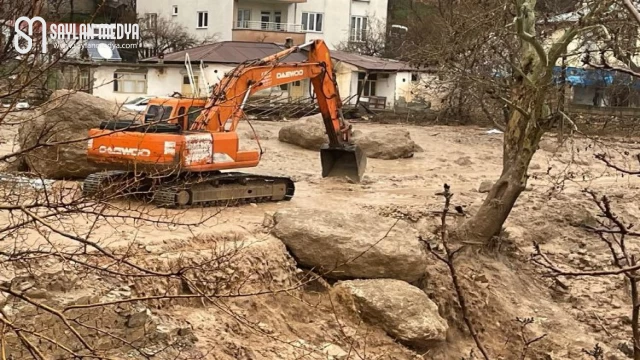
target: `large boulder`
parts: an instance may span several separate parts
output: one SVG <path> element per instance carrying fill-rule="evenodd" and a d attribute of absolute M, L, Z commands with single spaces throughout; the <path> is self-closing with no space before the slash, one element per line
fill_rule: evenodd
<path fill-rule="evenodd" d="M 300 265 L 311 268 L 328 277 L 336 279 L 371 278 L 393 278 L 411 282 L 419 279 L 424 273 L 429 259 L 423 247 L 419 242 L 417 231 L 404 221 L 398 222 L 371 214 L 354 214 L 316 209 L 283 209 L 274 214 L 273 234 L 283 241 Z"/>
<path fill-rule="evenodd" d="M 367 157 L 388 160 L 413 157 L 415 152 L 423 151 L 410 137 L 409 131 L 397 129 L 392 130 L 379 130 L 366 133 L 356 133 L 354 137 L 354 143 L 361 147 Z"/>
<path fill-rule="evenodd" d="M 393 131 L 389 130 L 380 130 L 364 133 L 358 130 L 354 132 L 353 137 L 354 143 L 361 147 L 367 157 L 383 159 L 387 160 L 412 157 L 415 152 L 423 151 L 415 142 L 411 140 L 409 131 L 394 129 Z M 282 127 L 279 133 L 279 141 L 299 146 L 311 150 L 319 150 L 323 145 L 329 143 L 321 114 L 311 116 L 302 118 Z"/>
<path fill-rule="evenodd" d="M 83 92 L 77 92 L 66 90 L 58 90 L 53 93 L 49 102 L 44 105 L 35 112 L 34 116 L 24 119 L 19 128 L 18 133 L 19 144 L 22 149 L 27 149 L 39 143 L 51 143 L 86 138 L 89 129 L 97 127 L 103 121 L 118 119 L 132 119 L 134 115 L 119 108 L 117 104 Z M 83 178 L 101 169 L 88 163 L 86 159 L 87 141 L 79 141 L 68 144 L 41 147 L 26 153 L 24 159 L 30 170 L 37 173 L 46 178 L 59 179 Z"/>
<path fill-rule="evenodd" d="M 299 146 L 306 149 L 313 150 L 319 150 L 323 144 L 328 143 L 328 140 L 321 113 L 312 116 L 304 117 L 300 119 L 282 127 L 279 132 L 279 141 Z"/>
<path fill-rule="evenodd" d="M 174 272 L 179 268 L 190 269 L 184 275 L 189 281 L 185 283 L 182 279 L 174 278 L 158 279 L 142 277 L 133 280 L 135 295 L 141 297 L 167 294 L 176 295 L 201 292 L 223 296 L 234 294 L 244 294 L 295 288 L 298 283 L 296 276 L 296 264 L 283 243 L 273 236 L 262 236 L 258 239 L 242 228 L 237 227 L 221 226 L 221 229 L 213 229 L 195 237 L 186 239 L 176 239 L 166 244 L 162 243 L 147 245 L 144 254 L 137 260 L 147 268 L 159 272 Z M 202 300 L 197 298 L 180 301 L 180 305 L 201 306 Z M 157 306 L 170 306 L 165 302 L 159 302 Z"/>
<path fill-rule="evenodd" d="M 390 279 L 378 279 L 374 280 L 359 280 L 339 282 L 332 290 L 332 294 L 343 304 L 362 318 L 366 322 L 379 327 L 400 342 L 417 347 L 428 347 L 445 340 L 448 327 L 448 322 L 439 315 L 437 306 L 422 290 L 403 281 Z"/>

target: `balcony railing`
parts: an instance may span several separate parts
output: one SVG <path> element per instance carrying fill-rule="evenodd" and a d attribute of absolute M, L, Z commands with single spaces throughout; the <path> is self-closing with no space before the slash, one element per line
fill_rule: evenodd
<path fill-rule="evenodd" d="M 301 24 L 285 23 L 268 22 L 256 21 L 236 21 L 235 26 L 236 30 L 237 29 L 260 30 L 265 31 L 271 31 L 294 32 L 303 32 Z"/>

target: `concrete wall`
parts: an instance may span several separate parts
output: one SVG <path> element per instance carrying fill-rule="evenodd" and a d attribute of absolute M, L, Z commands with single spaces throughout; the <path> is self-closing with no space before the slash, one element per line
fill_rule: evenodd
<path fill-rule="evenodd" d="M 232 30 L 237 17 L 237 8 L 247 8 L 252 9 L 251 21 L 260 21 L 260 10 L 280 10 L 283 14 L 282 22 L 301 24 L 302 12 L 315 12 L 323 14 L 323 32 L 309 32 L 305 34 L 307 41 L 314 39 L 324 39 L 332 50 L 341 42 L 348 40 L 351 19 L 351 15 L 374 17 L 386 24 L 388 0 L 309 0 L 305 3 L 299 3 L 289 4 L 272 1 L 238 0 L 237 5 L 234 0 L 191 0 L 187 1 L 171 0 L 137 0 L 137 12 L 139 17 L 144 17 L 144 13 L 157 13 L 159 17 L 164 17 L 181 24 L 191 33 L 201 37 L 217 35 L 220 41 L 228 41 L 234 39 Z M 207 29 L 197 29 L 197 11 L 208 11 L 209 25 Z M 178 6 L 178 15 L 172 15 L 173 4 Z"/>
<path fill-rule="evenodd" d="M 167 66 L 163 67 L 140 67 L 114 64 L 95 67 L 93 74 L 93 94 L 102 98 L 121 103 L 133 98 L 146 95 L 151 96 L 170 96 L 175 92 L 179 92 L 183 93 L 183 80 L 187 73 L 186 68 L 174 66 L 172 67 Z M 114 92 L 113 89 L 114 72 L 119 70 L 142 71 L 146 71 L 146 92 L 142 93 L 128 93 Z M 225 73 L 233 69 L 234 65 L 214 64 L 210 64 L 205 67 L 204 72 L 207 79 L 210 85 L 215 85 L 224 77 Z M 288 97 L 288 93 L 275 86 L 276 88 L 266 89 L 254 94 L 253 97 L 270 96 Z M 202 95 L 206 94 L 206 87 L 199 68 L 193 68 L 194 75 L 198 76 L 199 87 Z M 306 82 L 304 86 L 309 86 Z"/>
<path fill-rule="evenodd" d="M 216 35 L 222 41 L 227 41 L 232 40 L 232 27 L 235 17 L 233 10 L 234 0 L 191 0 L 187 1 L 171 0 L 138 0 L 136 5 L 138 17 L 143 18 L 145 13 L 157 13 L 159 17 L 163 17 L 172 21 L 176 21 L 185 27 L 191 33 L 202 38 Z M 208 11 L 208 29 L 197 29 L 198 19 L 197 11 Z M 178 15 L 172 15 L 173 5 L 178 5 Z"/>
<path fill-rule="evenodd" d="M 352 75 L 354 71 L 358 71 L 356 67 L 346 63 L 338 62 L 334 62 L 334 70 L 336 74 L 336 79 L 340 95 L 343 100 L 348 98 L 352 95 L 356 93 L 357 89 L 357 81 L 354 88 L 352 83 L 353 77 Z"/>
<path fill-rule="evenodd" d="M 173 92 L 182 92 L 183 77 L 187 75 L 185 67 L 156 67 L 139 68 L 132 66 L 115 65 L 99 66 L 95 68 L 93 76 L 94 85 L 93 92 L 94 95 L 113 101 L 123 102 L 134 97 L 145 95 L 154 96 L 167 96 L 173 94 Z M 118 70 L 124 70 L 127 69 L 131 70 L 140 69 L 146 69 L 147 82 L 146 93 L 121 93 L 113 91 L 113 74 Z M 232 69 L 232 66 L 224 65 L 209 65 L 205 70 L 205 74 L 211 85 L 217 84 L 224 75 L 224 73 Z M 200 70 L 194 68 L 194 74 L 199 77 L 199 87 L 204 94 L 205 89 L 204 78 L 200 74 Z"/>
<path fill-rule="evenodd" d="M 351 16 L 367 16 L 374 17 L 386 24 L 388 0 L 372 0 L 368 1 L 352 0 L 307 0 L 309 2 L 297 5 L 296 14 L 296 22 L 300 23 L 303 12 L 312 12 L 323 13 L 324 17 L 323 24 L 323 30 L 321 33 L 315 32 L 307 32 L 307 41 L 315 39 L 322 39 L 326 41 L 331 49 L 335 49 L 340 43 L 349 39 L 349 33 Z"/>
<path fill-rule="evenodd" d="M 584 67 L 582 59 L 585 50 L 596 51 L 594 61 L 599 61 L 600 55 L 598 49 L 602 48 L 606 48 L 605 44 L 599 44 L 585 39 L 585 37 L 580 35 L 575 37 L 573 41 L 568 45 L 566 53 L 575 55 L 566 57 L 566 67 Z M 554 31 L 548 39 L 542 44 L 548 50 L 553 44 L 559 42 L 560 38 L 564 35 L 565 29 L 561 28 Z M 612 52 L 607 52 L 605 55 L 609 64 L 625 66 L 620 62 L 613 56 Z M 640 56 L 637 55 L 632 58 L 637 64 L 640 60 Z M 562 57 L 555 62 L 557 66 L 562 66 Z M 637 41 L 637 45 L 640 46 L 640 35 Z M 590 39 L 588 36 L 586 39 Z"/>

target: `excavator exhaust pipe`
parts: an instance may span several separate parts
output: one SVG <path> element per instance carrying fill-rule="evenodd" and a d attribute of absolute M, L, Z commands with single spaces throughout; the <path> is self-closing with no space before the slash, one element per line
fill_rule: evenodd
<path fill-rule="evenodd" d="M 322 177 L 346 177 L 357 183 L 361 182 L 364 172 L 366 168 L 367 158 L 361 148 L 356 145 L 345 145 L 342 147 L 332 147 L 326 144 L 320 148 L 322 168 Z"/>

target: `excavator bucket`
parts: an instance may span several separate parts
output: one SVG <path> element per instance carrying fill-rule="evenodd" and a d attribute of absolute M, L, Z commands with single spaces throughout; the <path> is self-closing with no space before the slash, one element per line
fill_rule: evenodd
<path fill-rule="evenodd" d="M 366 167 L 367 159 L 365 153 L 356 145 L 346 145 L 343 147 L 332 147 L 328 145 L 324 145 L 320 150 L 322 167 L 322 177 L 346 177 L 357 183 L 361 181 Z"/>

